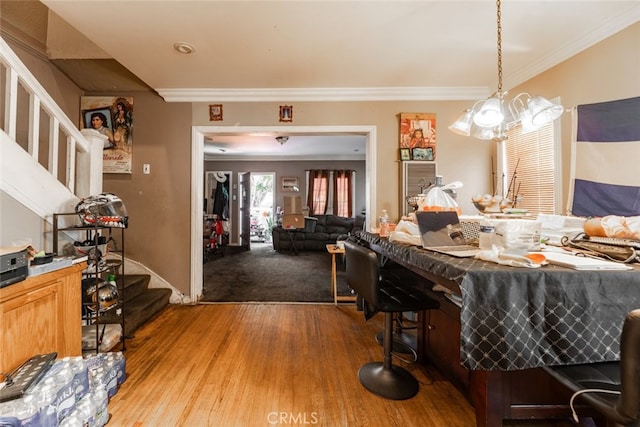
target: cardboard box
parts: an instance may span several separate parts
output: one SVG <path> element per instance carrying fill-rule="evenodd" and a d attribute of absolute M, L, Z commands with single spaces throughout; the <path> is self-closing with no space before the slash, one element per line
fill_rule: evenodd
<path fill-rule="evenodd" d="M 284 196 L 284 214 L 302 214 L 303 205 L 301 196 Z"/>
<path fill-rule="evenodd" d="M 305 226 L 305 222 L 303 214 L 284 214 L 282 218 L 282 227 L 288 229 L 303 229 Z"/>

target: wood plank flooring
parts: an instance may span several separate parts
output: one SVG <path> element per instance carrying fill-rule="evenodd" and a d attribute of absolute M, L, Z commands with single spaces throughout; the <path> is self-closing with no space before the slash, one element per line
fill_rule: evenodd
<path fill-rule="evenodd" d="M 410 370 L 420 382 L 420 391 L 416 397 L 405 401 L 390 401 L 366 392 L 357 379 L 358 368 L 367 362 L 382 360 L 382 350 L 373 337 L 382 328 L 381 315 L 366 322 L 354 306 L 298 304 L 209 304 L 191 306 L 173 305 L 136 332 L 134 339 L 126 342 L 127 379 L 109 403 L 111 418 L 108 426 L 235 426 L 242 427 L 265 426 L 417 426 L 471 427 L 475 425 L 475 412 L 463 395 L 433 369 L 394 361 Z M 573 424 L 567 423 L 514 423 L 508 425 L 546 426 L 565 427 Z"/>

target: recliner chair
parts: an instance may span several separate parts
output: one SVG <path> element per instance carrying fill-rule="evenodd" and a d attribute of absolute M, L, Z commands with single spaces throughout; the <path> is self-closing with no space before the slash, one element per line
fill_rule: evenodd
<path fill-rule="evenodd" d="M 395 283 L 390 280 L 381 278 L 378 258 L 375 252 L 356 243 L 346 240 L 345 244 L 346 260 L 346 276 L 348 285 L 362 298 L 364 307 L 368 313 L 384 312 L 384 336 L 383 340 L 384 354 L 384 361 L 367 363 L 359 369 L 358 375 L 361 383 L 366 389 L 375 394 L 388 399 L 399 400 L 408 399 L 416 395 L 419 390 L 419 385 L 416 379 L 409 371 L 392 363 L 393 342 L 392 338 L 394 313 L 413 311 L 417 312 L 430 309 L 437 309 L 440 304 L 422 292 L 414 288 Z"/>
<path fill-rule="evenodd" d="M 623 325 L 620 344 L 620 362 L 605 362 L 575 365 L 545 367 L 546 371 L 574 393 L 570 401 L 574 419 L 578 423 L 577 416 L 573 407 L 573 402 L 575 398 L 579 397 L 607 418 L 610 424 L 614 426 L 629 426 L 640 427 L 640 309 L 635 309 L 628 314 Z"/>

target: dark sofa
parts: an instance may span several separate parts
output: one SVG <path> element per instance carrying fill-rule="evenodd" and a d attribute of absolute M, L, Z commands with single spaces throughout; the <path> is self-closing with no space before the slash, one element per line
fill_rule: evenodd
<path fill-rule="evenodd" d="M 332 215 L 313 215 L 305 219 L 305 229 L 286 230 L 279 226 L 273 228 L 272 233 L 273 248 L 278 251 L 291 250 L 291 240 L 293 239 L 296 249 L 301 250 L 326 250 L 326 244 L 335 243 L 340 236 L 347 236 L 363 229 L 365 217 L 361 216 L 354 218 L 349 218 Z"/>

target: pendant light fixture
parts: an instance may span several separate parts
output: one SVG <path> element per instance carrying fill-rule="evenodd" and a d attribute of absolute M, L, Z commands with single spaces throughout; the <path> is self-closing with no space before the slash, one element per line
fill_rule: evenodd
<path fill-rule="evenodd" d="M 540 96 L 533 96 L 528 93 L 521 93 L 515 97 L 505 106 L 507 91 L 502 90 L 502 48 L 501 1 L 497 0 L 497 51 L 498 87 L 496 92 L 489 99 L 476 101 L 471 108 L 467 108 L 463 113 L 449 128 L 454 133 L 465 136 L 472 136 L 480 139 L 491 140 L 499 142 L 507 139 L 506 131 L 521 123 L 523 133 L 534 130 L 557 119 L 564 111 L 564 106 L 552 102 Z"/>

